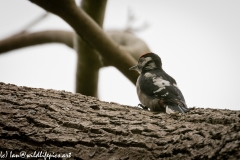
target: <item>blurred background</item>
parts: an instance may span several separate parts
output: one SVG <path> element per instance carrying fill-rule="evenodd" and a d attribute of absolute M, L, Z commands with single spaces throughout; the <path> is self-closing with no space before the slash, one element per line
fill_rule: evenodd
<path fill-rule="evenodd" d="M 162 58 L 163 68 L 166 72 L 176 79 L 179 87 L 183 93 L 189 107 L 220 108 L 225 109 L 239 110 L 239 103 L 240 95 L 238 91 L 240 87 L 240 12 L 239 8 L 240 4 L 240 0 L 225 1 L 227 0 L 214 0 L 210 1 L 206 0 L 197 1 L 185 0 L 140 0 L 109 0 L 107 6 L 105 17 L 104 26 L 104 30 L 114 29 L 125 30 L 128 24 L 127 19 L 130 11 L 135 16 L 136 20 L 132 25 L 137 27 L 147 23 L 149 27 L 136 33 L 137 36 L 146 42 L 152 52 L 156 53 Z M 0 82 L 15 84 L 21 86 L 50 89 L 63 90 L 75 92 L 75 77 L 77 57 L 75 51 L 62 44 L 45 44 L 12 51 L 0 55 Z M 45 13 L 45 11 L 27 0 L 0 0 L 0 40 L 19 32 L 29 23 Z M 139 102 L 136 92 L 135 86 L 116 69 L 113 67 L 107 67 L 100 70 L 99 85 L 99 98 L 104 101 L 110 101 L 132 106 L 136 106 Z M 50 14 L 48 17 L 30 29 L 30 32 L 53 29 L 72 30 L 70 26 L 57 16 Z"/>

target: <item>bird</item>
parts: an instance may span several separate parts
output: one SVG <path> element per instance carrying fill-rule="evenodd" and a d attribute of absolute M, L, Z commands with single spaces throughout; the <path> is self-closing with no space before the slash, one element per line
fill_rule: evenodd
<path fill-rule="evenodd" d="M 149 109 L 153 112 L 164 112 L 168 114 L 177 113 L 185 113 L 189 111 L 182 93 L 178 87 L 176 82 L 174 78 L 173 78 L 162 69 L 162 63 L 161 59 L 157 54 L 150 52 L 140 55 L 137 65 L 134 66 L 128 69 L 131 70 L 136 70 L 140 74 L 137 80 L 136 84 L 137 94 L 141 104 L 138 104 L 144 109 Z"/>

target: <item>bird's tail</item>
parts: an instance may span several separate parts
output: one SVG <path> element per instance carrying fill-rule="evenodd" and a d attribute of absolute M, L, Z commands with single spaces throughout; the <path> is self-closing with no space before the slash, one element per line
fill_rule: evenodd
<path fill-rule="evenodd" d="M 181 113 L 185 113 L 189 111 L 189 109 L 184 106 L 176 105 L 167 105 L 166 108 L 166 113 L 170 114 L 171 113 L 180 112 Z"/>

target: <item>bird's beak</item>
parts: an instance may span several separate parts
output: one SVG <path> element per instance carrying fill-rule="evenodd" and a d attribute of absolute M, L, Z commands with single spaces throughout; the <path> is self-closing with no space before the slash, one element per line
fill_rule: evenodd
<path fill-rule="evenodd" d="M 130 68 L 128 69 L 131 70 L 138 70 L 138 65 L 136 65 Z"/>

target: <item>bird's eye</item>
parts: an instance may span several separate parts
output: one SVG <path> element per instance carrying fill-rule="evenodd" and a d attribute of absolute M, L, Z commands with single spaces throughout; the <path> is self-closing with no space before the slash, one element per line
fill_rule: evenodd
<path fill-rule="evenodd" d="M 164 85 L 166 83 L 161 83 Z"/>

